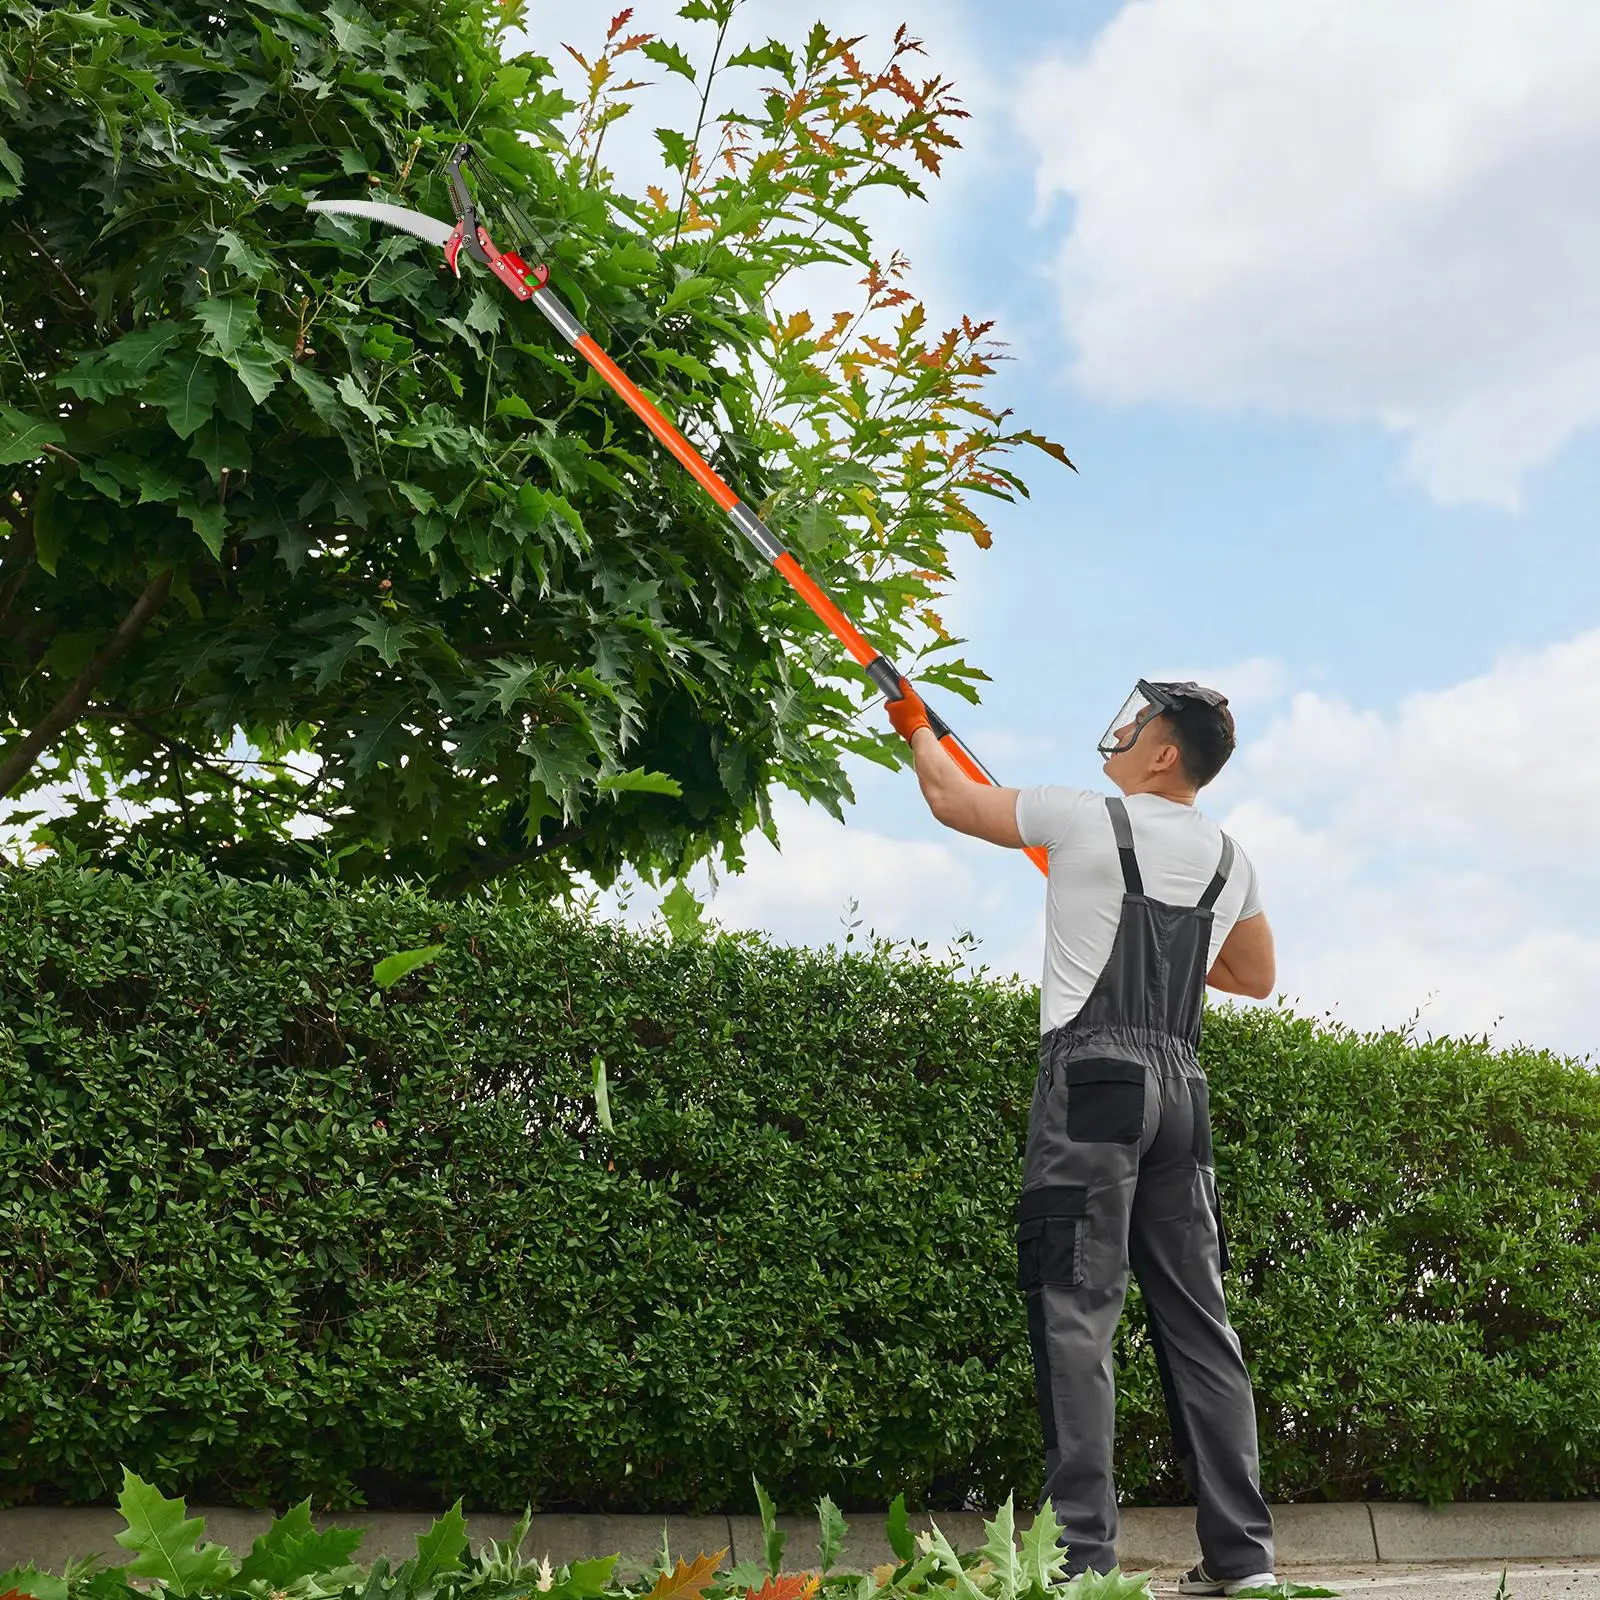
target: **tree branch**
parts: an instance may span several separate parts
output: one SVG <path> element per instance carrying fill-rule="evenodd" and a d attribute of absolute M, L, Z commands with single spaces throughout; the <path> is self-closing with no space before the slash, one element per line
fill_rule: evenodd
<path fill-rule="evenodd" d="M 308 776 L 288 762 L 252 757 L 243 758 L 211 757 L 183 739 L 162 732 L 149 717 L 120 708 L 113 708 L 113 715 L 134 725 L 150 739 L 176 756 L 184 758 L 203 771 L 231 786 L 239 785 L 241 775 L 228 769 L 233 765 L 275 768 L 295 776 Z M 339 814 L 314 806 L 310 801 L 322 779 L 320 771 L 302 793 L 294 795 L 291 803 L 295 812 L 314 816 L 332 825 L 340 820 Z"/>
<path fill-rule="evenodd" d="M 438 893 L 445 898 L 454 898 L 520 867 L 531 863 L 582 838 L 587 830 L 581 825 L 560 830 L 548 839 L 542 839 L 533 847 L 509 856 L 482 855 L 474 862 L 439 881 Z"/>
<path fill-rule="evenodd" d="M 72 292 L 85 309 L 94 315 L 94 308 L 92 303 L 84 292 L 68 273 L 63 265 L 50 251 L 42 241 L 25 226 L 19 226 L 19 231 L 52 268 L 62 281 Z"/>
<path fill-rule="evenodd" d="M 108 642 L 79 675 L 70 688 L 25 738 L 0 761 L 0 798 L 12 791 L 30 771 L 39 756 L 55 738 L 79 720 L 92 694 L 113 666 L 129 653 L 147 625 L 165 601 L 174 579 L 170 568 L 149 582 Z"/>

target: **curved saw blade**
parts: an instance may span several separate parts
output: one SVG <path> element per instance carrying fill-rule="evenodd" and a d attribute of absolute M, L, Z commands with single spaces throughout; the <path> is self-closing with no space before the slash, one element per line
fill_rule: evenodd
<path fill-rule="evenodd" d="M 449 244 L 456 231 L 454 226 L 420 212 L 381 202 L 353 200 L 316 200 L 307 203 L 308 210 L 363 217 L 410 233 L 432 244 L 442 247 Z"/>

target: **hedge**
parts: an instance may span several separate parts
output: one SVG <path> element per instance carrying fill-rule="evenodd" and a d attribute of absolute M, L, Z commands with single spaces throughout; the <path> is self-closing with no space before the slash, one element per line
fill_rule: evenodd
<path fill-rule="evenodd" d="M 747 1508 L 753 1472 L 785 1503 L 988 1505 L 1038 1487 L 1040 1455 L 1010 1225 L 1036 1047 L 1036 992 L 1021 984 L 964 978 L 914 950 L 818 951 L 773 947 L 751 936 L 666 939 L 499 897 L 439 904 L 416 890 L 224 882 L 182 867 L 138 879 L 45 864 L 0 877 L 0 1502 L 108 1501 L 127 1467 L 193 1500 L 388 1505 L 655 1511 Z M 1279 1009 L 1217 1010 L 1206 1024 L 1235 1320 L 1258 1384 L 1267 1490 L 1277 1499 L 1579 1496 L 1600 1491 L 1600 1086 L 1585 1066 L 1531 1051 L 1328 1030 Z M 1129 1501 L 1182 1499 L 1136 1294 L 1118 1346 L 1121 1489 Z M 372 982 L 379 957 L 436 942 L 439 956 L 385 991 Z M 609 1120 L 594 1095 L 596 1061 L 604 1064 Z"/>

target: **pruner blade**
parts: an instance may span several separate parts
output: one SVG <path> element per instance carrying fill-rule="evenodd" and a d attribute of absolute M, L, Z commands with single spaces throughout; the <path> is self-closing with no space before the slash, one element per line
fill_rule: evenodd
<path fill-rule="evenodd" d="M 355 200 L 315 200 L 306 203 L 309 210 L 363 217 L 410 233 L 434 245 L 448 247 L 457 234 L 456 227 L 418 211 L 382 202 Z"/>
<path fill-rule="evenodd" d="M 408 232 L 444 249 L 446 264 L 459 277 L 459 256 L 464 243 L 519 299 L 528 300 L 549 281 L 547 268 L 529 267 L 516 252 L 499 250 L 475 215 L 460 218 L 452 225 L 417 211 L 383 202 L 356 200 L 315 200 L 307 203 L 308 210 L 362 217 Z"/>

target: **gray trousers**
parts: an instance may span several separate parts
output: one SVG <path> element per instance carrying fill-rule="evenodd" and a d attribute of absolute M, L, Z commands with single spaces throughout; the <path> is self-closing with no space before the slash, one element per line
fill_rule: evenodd
<path fill-rule="evenodd" d="M 1072 1129 L 1064 1073 L 1038 1080 L 1019 1218 L 1019 1259 L 1023 1286 L 1029 1289 L 1029 1322 L 1046 1448 L 1046 1496 L 1063 1524 L 1069 1571 L 1107 1571 L 1114 1564 L 1118 1519 L 1112 1460 L 1115 1404 L 1111 1349 L 1132 1266 L 1148 1309 L 1176 1451 L 1198 1506 L 1196 1524 L 1202 1557 L 1211 1576 L 1229 1579 L 1273 1570 L 1272 1520 L 1260 1488 L 1256 1421 L 1250 1380 L 1226 1312 L 1221 1277 L 1224 1246 L 1219 1229 L 1205 1080 L 1196 1068 L 1144 1068 L 1142 1127 L 1135 1083 L 1106 1084 L 1107 1098 L 1091 1099 L 1092 1083 L 1080 1083 Z M 1123 1093 L 1123 1128 L 1115 1128 L 1114 1090 Z"/>

